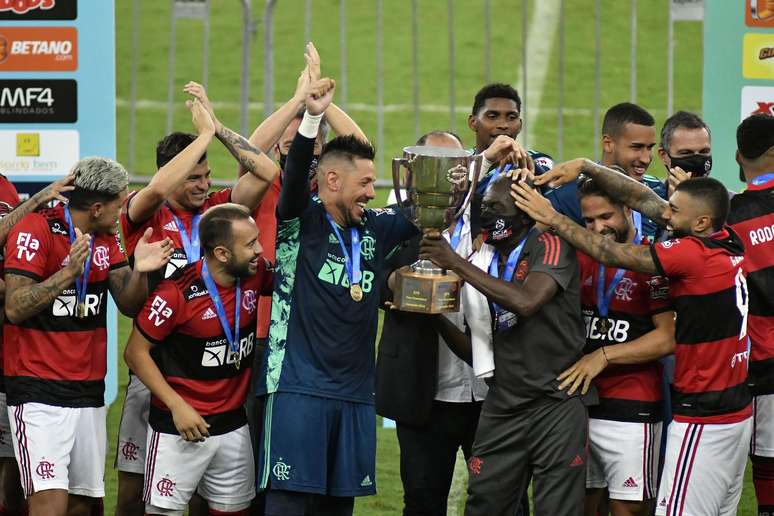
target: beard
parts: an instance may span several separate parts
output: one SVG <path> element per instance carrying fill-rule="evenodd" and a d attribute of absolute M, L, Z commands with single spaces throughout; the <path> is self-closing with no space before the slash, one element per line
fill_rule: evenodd
<path fill-rule="evenodd" d="M 246 260 L 241 262 L 236 261 L 233 256 L 226 265 L 226 271 L 231 275 L 236 278 L 247 278 L 253 276 L 256 272 L 250 270 L 250 260 Z"/>
<path fill-rule="evenodd" d="M 677 238 L 684 238 L 691 235 L 691 233 L 678 228 L 672 228 L 672 229 L 668 231 L 670 238 L 676 239 Z"/>

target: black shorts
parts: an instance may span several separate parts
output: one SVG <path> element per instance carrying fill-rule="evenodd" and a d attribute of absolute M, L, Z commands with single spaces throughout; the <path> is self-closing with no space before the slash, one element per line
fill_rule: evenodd
<path fill-rule="evenodd" d="M 549 401 L 537 407 L 506 415 L 488 413 L 484 404 L 479 422 L 471 457 L 468 462 L 469 475 L 468 498 L 465 511 L 466 516 L 494 516 L 514 514 L 523 494 L 533 476 L 534 514 L 558 516 L 582 516 L 584 506 L 588 424 L 587 410 L 579 397 L 557 402 Z"/>

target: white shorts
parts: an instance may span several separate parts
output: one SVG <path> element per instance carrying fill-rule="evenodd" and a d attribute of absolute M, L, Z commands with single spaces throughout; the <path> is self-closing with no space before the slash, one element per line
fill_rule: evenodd
<path fill-rule="evenodd" d="M 9 418 L 7 408 L 6 395 L 4 392 L 0 392 L 0 458 L 13 458 L 15 457 Z"/>
<path fill-rule="evenodd" d="M 642 501 L 656 498 L 658 466 L 662 427 L 662 423 L 635 423 L 589 418 L 589 455 L 586 484 L 586 488 L 608 488 L 611 500 Z"/>
<path fill-rule="evenodd" d="M 664 468 L 659 489 L 656 514 L 660 516 L 698 516 L 711 515 L 716 516 L 735 515 L 742 490 L 752 425 L 752 417 L 741 422 L 728 424 L 697 424 L 674 422 L 669 424 Z"/>
<path fill-rule="evenodd" d="M 228 433 L 210 437 L 202 442 L 188 442 L 178 435 L 157 432 L 149 427 L 148 434 L 149 453 L 145 471 L 144 500 L 146 504 L 146 512 L 152 514 L 151 506 L 183 512 L 195 491 L 212 506 L 228 507 L 230 511 L 241 510 L 248 507 L 255 494 L 255 471 L 249 427 L 245 425 Z"/>
<path fill-rule="evenodd" d="M 130 374 L 119 429 L 115 465 L 119 471 L 143 475 L 145 470 L 146 445 L 150 400 L 150 392 L 137 376 Z"/>
<path fill-rule="evenodd" d="M 86 408 L 59 407 L 40 403 L 25 403 L 18 406 L 8 406 L 14 449 L 19 467 L 23 491 L 26 497 L 36 492 L 52 489 L 64 489 L 71 494 L 99 498 L 104 497 L 104 471 L 107 447 L 106 420 L 106 407 Z"/>
<path fill-rule="evenodd" d="M 753 398 L 753 427 L 750 450 L 751 455 L 762 457 L 774 457 L 774 394 L 770 395 L 761 395 Z"/>

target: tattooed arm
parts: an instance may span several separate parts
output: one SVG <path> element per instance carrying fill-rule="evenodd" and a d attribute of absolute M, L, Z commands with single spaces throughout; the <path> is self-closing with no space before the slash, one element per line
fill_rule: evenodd
<path fill-rule="evenodd" d="M 668 206 L 667 202 L 645 185 L 617 171 L 594 162 L 585 158 L 580 158 L 557 164 L 550 171 L 535 178 L 534 185 L 539 186 L 547 185 L 553 188 L 576 181 L 581 172 L 591 177 L 612 197 L 622 202 L 663 227 L 667 225 L 663 215 Z"/>
<path fill-rule="evenodd" d="M 72 285 L 77 275 L 70 267 L 62 269 L 42 282 L 30 277 L 15 274 L 10 272 L 6 274 L 7 301 L 5 305 L 6 318 L 9 323 L 16 324 L 36 315 L 49 307 L 64 289 Z"/>
<path fill-rule="evenodd" d="M 667 226 L 663 215 L 668 206 L 668 202 L 663 199 L 650 188 L 638 181 L 620 172 L 598 164 L 586 159 L 583 163 L 582 169 L 583 173 L 589 176 L 614 198 L 619 200 L 628 206 L 654 221 L 662 227 Z"/>
<path fill-rule="evenodd" d="M 637 244 L 622 244 L 588 230 L 582 227 L 567 217 L 558 213 L 540 192 L 522 183 L 514 183 L 512 187 L 512 194 L 518 207 L 534 220 L 551 227 L 574 247 L 608 266 L 619 267 L 635 271 L 655 274 L 659 273 L 650 251 L 649 247 Z"/>
<path fill-rule="evenodd" d="M 15 225 L 27 214 L 44 206 L 49 202 L 55 200 L 66 202 L 67 200 L 62 194 L 65 192 L 73 190 L 74 175 L 69 175 L 61 179 L 52 183 L 34 195 L 11 211 L 0 220 L 0 247 L 4 247 L 8 236 Z"/>
<path fill-rule="evenodd" d="M 199 101 L 209 114 L 214 124 L 215 135 L 237 161 L 240 168 L 249 172 L 240 177 L 232 192 L 231 200 L 252 210 L 257 207 L 268 188 L 280 172 L 278 166 L 259 149 L 242 136 L 225 126 L 215 115 L 213 106 L 209 99 L 203 86 L 195 82 L 188 82 L 183 90 Z"/>

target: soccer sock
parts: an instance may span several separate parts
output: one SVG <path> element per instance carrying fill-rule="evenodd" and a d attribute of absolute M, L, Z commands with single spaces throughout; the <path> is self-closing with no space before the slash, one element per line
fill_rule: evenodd
<path fill-rule="evenodd" d="M 752 476 L 758 504 L 758 516 L 774 516 L 774 459 L 766 457 L 762 457 L 752 456 Z"/>

